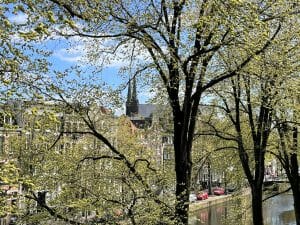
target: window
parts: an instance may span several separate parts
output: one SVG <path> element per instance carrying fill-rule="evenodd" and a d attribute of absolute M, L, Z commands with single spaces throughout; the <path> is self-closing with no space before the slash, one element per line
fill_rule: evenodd
<path fill-rule="evenodd" d="M 5 121 L 5 117 L 3 112 L 1 112 L 0 115 L 0 127 L 4 127 Z"/>
<path fill-rule="evenodd" d="M 11 125 L 17 126 L 18 125 L 19 125 L 16 117 L 12 116 L 14 117 L 11 117 Z"/>
<path fill-rule="evenodd" d="M 167 136 L 163 136 L 162 139 L 162 143 L 167 143 L 168 141 L 168 137 Z"/>
<path fill-rule="evenodd" d="M 173 144 L 173 137 L 171 136 L 163 136 L 162 139 L 162 143 L 165 144 Z"/>
<path fill-rule="evenodd" d="M 172 158 L 172 154 L 170 149 L 164 149 L 163 154 L 163 159 L 166 160 L 171 160 Z"/>

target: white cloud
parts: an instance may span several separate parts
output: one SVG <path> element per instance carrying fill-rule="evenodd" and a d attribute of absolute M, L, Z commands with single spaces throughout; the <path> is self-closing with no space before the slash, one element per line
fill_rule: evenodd
<path fill-rule="evenodd" d="M 64 62 L 80 64 L 83 65 L 100 66 L 104 68 L 120 68 L 129 65 L 133 47 L 134 45 L 136 50 L 133 57 L 137 61 L 147 61 L 150 55 L 140 46 L 136 43 L 134 44 L 130 42 L 121 46 L 115 51 L 113 49 L 118 43 L 110 38 L 104 39 L 96 39 L 85 37 L 75 36 L 71 37 L 67 40 L 59 33 L 74 35 L 74 31 L 67 27 L 63 28 L 55 26 L 50 31 L 50 36 L 35 43 L 36 45 L 44 48 L 53 51 L 53 55 L 56 59 Z M 12 23 L 23 24 L 27 22 L 28 17 L 25 13 L 21 13 L 11 16 L 9 19 Z M 12 37 L 15 42 L 19 42 L 23 40 L 17 34 Z M 81 24 L 77 24 L 77 27 L 81 28 Z"/>
<path fill-rule="evenodd" d="M 120 107 L 114 110 L 114 115 L 119 116 L 126 114 L 125 113 L 125 104 L 123 104 L 122 107 Z"/>
<path fill-rule="evenodd" d="M 138 96 L 141 101 L 142 99 L 142 102 L 144 102 L 155 97 L 155 93 L 150 89 L 146 89 L 146 90 L 144 89 L 148 87 L 144 87 L 138 94 L 140 96 Z"/>
<path fill-rule="evenodd" d="M 28 19 L 28 15 L 27 15 L 23 13 L 19 13 L 19 14 L 11 16 L 10 18 L 9 16 L 9 20 L 13 23 L 18 24 L 24 24 L 26 23 Z"/>
<path fill-rule="evenodd" d="M 118 68 L 125 66 L 134 65 L 134 63 L 147 61 L 150 55 L 145 51 L 143 47 L 131 41 L 128 42 L 119 46 L 117 41 L 110 39 L 89 39 L 86 46 L 90 50 L 88 51 L 89 57 L 89 62 L 98 65 L 104 65 L 104 67 L 109 68 L 113 67 Z M 130 60 L 133 59 L 133 62 Z M 134 53 L 133 51 L 134 48 Z"/>
<path fill-rule="evenodd" d="M 92 39 L 94 38 L 76 36 L 75 34 L 73 30 L 69 28 L 62 28 L 55 26 L 50 31 L 50 36 L 35 43 L 35 45 L 54 52 L 53 55 L 57 60 L 64 62 L 80 64 L 84 66 L 88 65 L 105 68 L 116 68 L 118 69 L 125 66 L 129 66 L 133 47 L 135 48 L 134 57 L 135 61 L 146 62 L 149 58 L 149 54 L 140 46 L 136 43 L 129 42 L 125 45 L 121 45 L 116 49 L 114 49 L 118 43 L 110 38 L 104 39 Z M 10 20 L 16 23 L 24 23 L 27 19 L 27 15 L 23 14 L 19 14 L 11 17 Z M 75 35 L 66 39 L 60 34 L 62 33 L 71 35 Z M 18 41 L 23 41 L 16 34 L 13 40 Z"/>
<path fill-rule="evenodd" d="M 68 40 L 70 48 L 63 47 L 59 49 L 54 51 L 54 56 L 60 60 L 72 63 L 83 63 L 86 65 L 88 64 L 94 66 L 101 66 L 104 68 L 118 68 L 130 65 L 130 57 L 132 50 L 132 45 L 121 46 L 115 51 L 112 50 L 116 44 L 114 41 L 108 40 L 97 40 L 89 38 L 72 37 Z M 147 54 L 140 52 L 135 52 L 134 59 L 140 61 L 145 61 L 147 58 Z"/>
<path fill-rule="evenodd" d="M 73 63 L 82 62 L 84 59 L 85 52 L 86 50 L 83 45 L 77 45 L 76 47 L 72 48 L 64 48 L 58 49 L 58 50 L 54 52 L 53 56 L 58 58 L 59 60 L 68 62 Z"/>

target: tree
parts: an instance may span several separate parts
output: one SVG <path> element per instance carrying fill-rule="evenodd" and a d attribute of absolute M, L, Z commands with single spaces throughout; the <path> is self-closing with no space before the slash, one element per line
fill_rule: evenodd
<path fill-rule="evenodd" d="M 0 100 L 4 103 L 10 99 L 13 99 L 17 97 L 25 97 L 24 89 L 21 88 L 20 81 L 25 80 L 38 82 L 40 74 L 46 73 L 48 66 L 48 64 L 44 57 L 49 55 L 47 51 L 34 48 L 33 49 L 34 43 L 32 43 L 38 39 L 39 34 L 37 31 L 35 36 L 32 36 L 21 33 L 24 31 L 26 22 L 26 14 L 24 14 L 24 9 L 15 3 L 17 2 L 13 0 L 3 1 L 0 7 L 0 34 L 1 43 L 0 48 L 0 69 L 1 95 Z M 23 17 L 24 21 L 19 21 L 16 19 L 18 15 Z"/>
<path fill-rule="evenodd" d="M 295 92 L 298 93 L 298 87 L 299 79 L 296 71 L 295 77 L 291 77 L 289 81 L 285 84 L 285 92 L 280 94 L 282 94 L 282 98 L 280 102 L 281 107 L 277 107 L 277 112 L 275 120 L 275 125 L 277 132 L 274 139 L 276 148 L 275 150 L 270 150 L 271 154 L 277 158 L 282 166 L 284 170 L 288 180 L 290 184 L 290 188 L 288 190 L 292 190 L 294 202 L 294 208 L 296 221 L 297 225 L 300 224 L 300 205 L 299 198 L 300 192 L 299 161 L 299 145 L 298 128 L 299 124 L 298 117 L 299 119 L 298 101 L 299 101 L 297 93 L 295 97 Z"/>
<path fill-rule="evenodd" d="M 300 224 L 299 182 L 299 178 L 298 135 L 299 111 L 298 107 L 299 99 L 299 66 L 297 62 L 299 59 L 299 49 L 294 47 L 299 42 L 294 38 L 299 35 L 295 29 L 295 34 L 287 38 L 284 46 L 279 45 L 278 47 L 273 50 L 273 56 L 272 60 L 267 62 L 272 66 L 272 72 L 276 75 L 272 81 L 274 97 L 273 102 L 273 119 L 274 131 L 277 131 L 277 135 L 273 134 L 273 139 L 276 151 L 270 148 L 269 149 L 273 156 L 275 155 L 284 169 L 291 187 L 289 188 L 292 190 L 294 201 L 294 207 L 296 223 Z M 291 20 L 290 23 L 297 24 L 298 20 Z M 278 77 L 280 73 L 281 78 Z"/>
<path fill-rule="evenodd" d="M 266 150 L 269 136 L 271 131 L 271 121 L 272 111 L 268 109 L 272 108 L 269 104 L 270 96 L 264 99 L 260 99 L 261 103 L 260 106 L 255 104 L 251 100 L 254 96 L 250 93 L 251 91 L 250 86 L 242 88 L 241 78 L 239 74 L 236 79 L 232 79 L 232 88 L 233 102 L 229 103 L 226 99 L 224 102 L 226 112 L 235 128 L 236 136 L 236 141 L 239 157 L 251 189 L 252 198 L 252 202 L 253 224 L 263 224 L 262 203 L 262 188 L 263 184 L 265 163 L 264 164 Z M 250 129 L 242 122 L 244 119 L 250 128 Z M 246 96 L 245 98 L 242 91 L 245 88 Z M 243 106 L 249 107 L 246 109 L 242 110 Z M 253 140 L 247 138 L 249 135 Z M 265 97 L 265 93 L 260 94 Z M 247 151 L 248 147 L 252 150 Z M 261 85 L 265 87 L 265 83 Z M 245 103 L 243 102 L 246 97 Z M 250 81 L 249 83 L 246 85 L 250 85 Z"/>
<path fill-rule="evenodd" d="M 82 114 L 74 113 L 74 108 L 65 107 L 61 105 L 31 102 L 23 111 L 25 112 L 24 119 L 25 124 L 22 137 L 11 137 L 12 155 L 18 159 L 18 165 L 22 177 L 31 181 L 22 184 L 23 195 L 27 200 L 24 208 L 19 209 L 20 218 L 27 223 L 40 223 L 52 221 L 56 218 L 60 219 L 61 224 L 96 224 L 101 223 L 114 224 L 121 220 L 133 224 L 157 224 L 162 221 L 169 222 L 168 217 L 163 220 L 157 215 L 162 214 L 167 206 L 155 207 L 155 201 L 161 201 L 161 196 L 149 196 L 150 183 L 159 184 L 161 171 L 154 154 L 140 139 L 143 132 L 138 131 L 126 117 L 115 118 L 108 110 L 94 106 L 88 109 L 88 116 L 83 111 Z M 90 121 L 89 125 L 105 134 L 110 141 L 118 148 L 119 154 L 113 153 L 98 139 L 93 136 L 84 122 L 87 117 Z M 140 176 L 143 180 L 137 180 L 135 176 Z M 126 153 L 126 159 L 121 155 Z M 131 167 L 126 166 L 127 162 Z"/>
<path fill-rule="evenodd" d="M 199 173 L 204 165 L 209 163 L 211 168 L 215 171 L 217 171 L 220 181 L 222 181 L 221 185 L 226 189 L 228 184 L 237 191 L 241 188 L 245 187 L 243 170 L 239 161 L 239 159 L 236 153 L 237 148 L 235 143 L 232 139 L 229 134 L 233 133 L 234 131 L 230 121 L 223 117 L 217 107 L 210 107 L 211 104 L 202 104 L 202 114 L 200 123 L 202 124 L 199 129 L 196 130 L 194 148 L 200 148 L 202 151 L 195 151 L 193 157 L 194 166 L 200 171 L 194 171 L 195 173 Z"/>
<path fill-rule="evenodd" d="M 1 220 L 7 216 L 8 216 L 8 218 L 17 211 L 17 207 L 15 203 L 13 202 L 13 198 L 15 197 L 13 192 L 16 192 L 18 185 L 19 180 L 19 176 L 18 171 L 16 165 L 12 162 L 8 162 L 2 161 L 0 165 L 0 196 L 0 205 L 1 203 L 0 216 Z"/>
<path fill-rule="evenodd" d="M 283 87 L 287 84 L 287 80 L 294 77 L 298 67 L 294 57 L 298 58 L 298 54 L 293 55 L 294 49 L 294 44 L 293 37 L 281 33 L 277 39 L 286 40 L 284 45 L 279 44 L 269 49 L 247 65 L 240 73 L 225 84 L 232 86 L 230 91 L 221 87 L 215 89 L 215 92 L 222 103 L 218 107 L 224 111 L 224 114 L 232 124 L 235 129 L 235 134 L 227 134 L 226 138 L 236 142 L 237 150 L 245 174 L 251 189 L 253 221 L 254 224 L 263 224 L 262 203 L 262 189 L 265 172 L 265 156 L 268 149 L 270 135 L 274 127 L 278 107 L 282 109 L 281 99 L 286 90 Z M 228 67 L 233 63 L 228 61 Z M 287 25 L 291 22 L 286 20 Z"/>
<path fill-rule="evenodd" d="M 37 1 L 22 1 L 29 9 L 26 13 L 31 16 L 31 26 L 35 29 L 28 31 L 28 36 L 35 34 L 37 30 L 44 34 L 49 30 L 54 30 L 67 37 L 76 36 L 83 38 L 90 38 L 93 46 L 88 55 L 94 56 L 93 61 L 99 62 L 108 52 L 112 52 L 113 57 L 118 50 L 123 54 L 122 58 L 131 57 L 130 68 L 135 76 L 143 76 L 150 73 L 160 77 L 168 96 L 168 100 L 172 110 L 174 133 L 174 146 L 176 181 L 176 193 L 175 220 L 176 224 L 188 224 L 188 213 L 189 209 L 188 198 L 190 190 L 192 165 L 191 154 L 197 114 L 200 100 L 204 92 L 216 84 L 226 79 L 234 76 L 256 56 L 264 52 L 272 43 L 281 29 L 280 19 L 297 11 L 298 4 L 291 4 L 287 1 L 281 1 L 276 4 L 271 1 L 256 1 L 248 2 L 232 0 L 224 2 L 211 0 L 207 1 L 164 0 L 158 1 L 138 1 L 132 0 L 124 1 L 61 1 L 57 0 Z M 240 59 L 235 66 L 226 71 L 217 55 L 228 49 L 237 51 L 232 57 Z M 92 129 L 91 132 L 106 144 L 115 153 L 117 149 L 101 135 Z M 103 49 L 100 44 L 109 39 L 108 48 Z M 275 28 L 266 35 L 266 31 L 272 23 Z M 138 54 L 145 55 L 142 61 Z M 130 49 L 130 55 L 126 54 L 126 49 Z M 139 180 L 138 175 L 132 170 Z"/>
<path fill-rule="evenodd" d="M 279 146 L 278 153 L 275 154 L 284 169 L 290 184 L 292 190 L 294 201 L 294 208 L 296 220 L 297 225 L 300 224 L 300 219 L 299 221 L 300 214 L 299 205 L 299 189 L 300 191 L 299 184 L 299 171 L 298 146 L 298 133 L 297 128 L 295 125 L 292 130 L 286 122 L 287 121 L 279 123 L 277 128 L 279 137 L 280 144 Z M 289 131 L 294 130 L 291 132 Z"/>

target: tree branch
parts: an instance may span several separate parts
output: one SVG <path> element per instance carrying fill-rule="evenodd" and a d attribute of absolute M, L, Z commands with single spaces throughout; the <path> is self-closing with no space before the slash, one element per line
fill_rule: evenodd
<path fill-rule="evenodd" d="M 238 65 L 236 69 L 226 74 L 221 75 L 216 77 L 210 81 L 202 87 L 202 91 L 203 91 L 226 79 L 234 76 L 240 71 L 256 56 L 264 52 L 271 44 L 274 39 L 275 39 L 281 28 L 281 23 L 280 23 L 271 38 L 266 42 L 262 48 L 256 51 L 246 59 L 239 65 Z"/>
<path fill-rule="evenodd" d="M 282 194 L 286 193 L 291 190 L 291 187 L 287 188 L 286 190 L 273 194 L 272 195 L 267 197 L 262 200 L 263 202 L 269 199 Z"/>
<path fill-rule="evenodd" d="M 82 225 L 84 224 L 77 221 L 72 220 L 60 214 L 54 209 L 48 206 L 45 202 L 41 202 L 34 192 L 32 192 L 30 193 L 34 196 L 25 195 L 25 198 L 33 200 L 37 202 L 38 206 L 42 207 L 44 209 L 52 216 L 59 219 L 64 221 L 70 224 L 77 225 Z"/>

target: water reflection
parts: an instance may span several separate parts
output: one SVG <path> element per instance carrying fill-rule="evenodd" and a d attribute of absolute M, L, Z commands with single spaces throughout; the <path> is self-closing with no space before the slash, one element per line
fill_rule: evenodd
<path fill-rule="evenodd" d="M 234 224 L 247 225 L 251 225 L 251 216 L 249 210 L 246 214 L 245 209 L 249 207 L 249 199 L 237 199 L 234 201 L 227 202 L 220 204 L 216 205 L 209 208 L 203 209 L 196 212 L 192 215 L 190 221 L 191 225 L 225 225 Z M 268 200 L 264 204 L 264 211 L 265 225 L 296 225 L 293 208 L 293 202 L 292 195 L 280 195 Z"/>
<path fill-rule="evenodd" d="M 264 210 L 265 220 L 267 225 L 294 225 L 296 224 L 294 215 L 293 206 L 293 200 L 292 195 L 281 195 L 283 196 L 278 196 L 272 199 L 268 200 L 264 206 Z"/>

